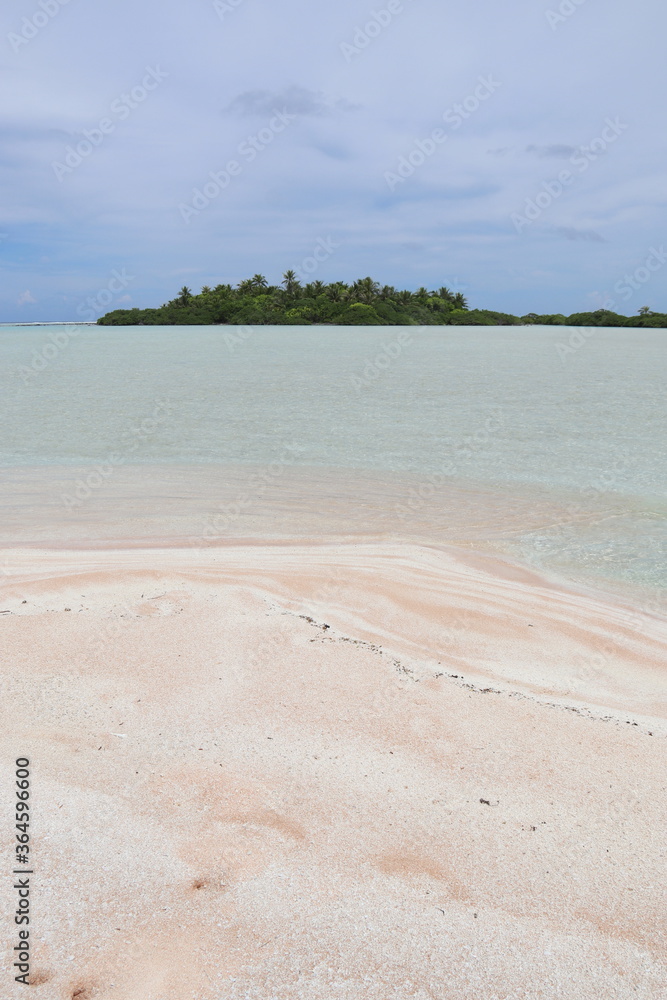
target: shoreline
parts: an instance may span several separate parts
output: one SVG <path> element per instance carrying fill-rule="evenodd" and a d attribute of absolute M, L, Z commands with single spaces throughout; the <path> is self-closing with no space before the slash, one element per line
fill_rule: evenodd
<path fill-rule="evenodd" d="M 270 600 L 284 600 L 287 614 L 295 601 L 329 616 L 343 632 L 361 628 L 361 640 L 379 644 L 388 641 L 405 655 L 432 664 L 460 665 L 467 649 L 479 641 L 480 649 L 468 662 L 466 680 L 514 685 L 518 693 L 566 698 L 574 685 L 585 708 L 632 711 L 629 705 L 643 694 L 637 678 L 666 667 L 657 687 L 667 680 L 667 617 L 640 608 L 621 595 L 547 574 L 494 553 L 410 539 L 345 537 L 335 539 L 230 539 L 202 548 L 180 545 L 177 540 L 123 539 L 115 545 L 109 543 L 0 546 L 0 590 L 5 595 L 15 594 L 20 586 L 58 589 L 67 579 L 74 587 L 78 578 L 103 580 L 114 574 L 129 580 L 142 574 L 218 579 L 226 587 L 237 579 L 258 588 L 257 577 Z M 520 646 L 540 635 L 540 623 L 548 641 L 561 643 L 560 657 L 569 655 L 579 665 L 577 673 L 560 678 L 553 670 L 557 661 L 551 656 L 539 684 L 535 679 L 535 664 Z M 363 578 L 376 578 L 375 588 L 386 589 L 394 618 L 402 621 L 398 633 L 358 613 Z M 587 702 L 586 682 L 604 668 L 616 673 L 615 683 L 625 690 L 626 708 L 617 692 L 608 702 L 598 695 Z M 500 610 L 518 623 L 523 618 L 534 619 L 525 625 L 539 631 L 507 643 L 503 628 L 494 622 Z M 508 673 L 498 652 L 488 659 L 489 641 L 500 647 L 523 664 Z M 23 618 L 22 608 L 4 597 L 3 609 Z M 567 653 L 562 643 L 574 631 L 581 634 Z M 411 596 L 405 603 L 396 590 L 400 579 Z M 667 719 L 667 686 L 657 718 Z M 419 600 L 429 611 L 411 614 L 409 607 Z M 458 651 L 440 651 L 438 634 Z M 340 606 L 327 609 L 326 598 L 333 595 Z M 303 578 L 296 591 L 293 583 Z M 636 669 L 628 675 L 629 663 Z"/>
<path fill-rule="evenodd" d="M 662 563 L 656 561 L 665 510 L 656 520 L 652 514 L 665 506 L 649 497 L 616 494 L 585 496 L 582 491 L 536 483 L 483 481 L 451 476 L 434 487 L 428 474 L 322 466 L 279 466 L 275 469 L 257 464 L 127 464 L 105 467 L 103 462 L 86 466 L 52 465 L 6 466 L 0 490 L 0 548 L 190 548 L 201 551 L 243 544 L 283 546 L 316 543 L 377 542 L 431 545 L 483 553 L 529 569 L 561 586 L 597 593 L 667 616 L 667 584 Z M 622 543 L 611 560 L 597 553 L 610 539 Z M 638 557 L 643 549 L 650 559 L 643 567 Z"/>
<path fill-rule="evenodd" d="M 63 326 L 94 326 L 98 325 L 96 321 L 84 321 L 80 320 L 71 322 L 65 321 L 48 321 L 26 322 L 0 322 L 0 328 L 5 327 L 20 327 Z"/>

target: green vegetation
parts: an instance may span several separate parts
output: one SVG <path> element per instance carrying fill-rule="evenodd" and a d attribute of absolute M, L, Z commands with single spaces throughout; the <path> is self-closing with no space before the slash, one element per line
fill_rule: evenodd
<path fill-rule="evenodd" d="M 398 325 L 402 326 L 461 325 L 485 326 L 504 325 L 541 325 L 667 327 L 667 314 L 652 313 L 646 306 L 639 310 L 640 316 L 628 318 L 603 309 L 568 316 L 529 314 L 521 318 L 505 313 L 488 310 L 470 309 L 464 296 L 445 287 L 432 292 L 423 287 L 414 292 L 379 285 L 368 276 L 349 285 L 339 281 L 329 285 L 317 280 L 303 286 L 293 271 L 286 271 L 281 286 L 270 286 L 261 273 L 243 281 L 235 288 L 227 284 L 221 284 L 212 289 L 205 285 L 197 296 L 185 285 L 176 298 L 156 309 L 117 309 L 98 319 L 98 325 L 314 325 Z"/>

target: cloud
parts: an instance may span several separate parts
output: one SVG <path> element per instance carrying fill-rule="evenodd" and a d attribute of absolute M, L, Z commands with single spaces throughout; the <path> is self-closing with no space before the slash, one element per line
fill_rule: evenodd
<path fill-rule="evenodd" d="M 526 147 L 526 152 L 532 153 L 541 158 L 549 158 L 568 159 L 577 152 L 578 147 L 563 144 L 537 145 L 532 144 Z"/>
<path fill-rule="evenodd" d="M 610 282 L 659 242 L 667 224 L 664 176 L 664 134 L 657 126 L 665 99 L 654 78 L 665 41 L 658 20 L 632 23 L 642 44 L 628 45 L 626 2 L 606 0 L 604 16 L 605 45 L 599 46 L 601 18 L 583 14 L 575 20 L 578 51 L 585 53 L 571 73 L 563 73 L 564 48 L 574 26 L 536 32 L 535 0 L 515 0 L 509 20 L 505 4 L 471 4 L 413 3 L 347 64 L 339 44 L 352 41 L 369 16 L 356 0 L 311 5 L 306 16 L 300 0 L 259 0 L 235 5 L 222 24 L 211 4 L 164 0 L 157 19 L 151 5 L 118 0 L 113 4 L 72 4 L 16 54 L 8 45 L 0 61 L 0 78 L 14 98 L 0 113 L 2 210 L 0 252 L 6 278 L 0 289 L 0 320 L 72 319 L 71 304 L 108 285 L 114 269 L 125 267 L 134 275 L 131 304 L 141 308 L 169 300 L 184 282 L 193 286 L 238 280 L 261 270 L 273 283 L 330 235 L 342 245 L 321 274 L 329 280 L 367 274 L 400 286 L 449 284 L 452 270 L 473 287 L 472 302 L 513 312 L 573 312 L 603 280 Z M 169 76 L 161 86 L 106 135 L 73 173 L 60 182 L 51 164 L 96 131 L 115 97 L 132 91 L 156 60 Z M 568 161 L 578 147 L 604 132 L 606 116 L 619 114 L 633 126 L 584 172 Z M 564 167 L 575 178 L 518 240 L 510 216 L 554 183 Z M 234 159 L 243 171 L 186 227 L 179 209 Z M 429 148 L 433 129 L 442 128 L 448 140 L 390 195 L 385 176 L 416 148 Z M 248 135 L 268 126 L 275 109 L 287 109 L 298 118 L 253 159 L 238 151 Z M 502 85 L 496 96 L 476 108 L 478 78 L 491 72 Z M 465 118 L 457 129 L 442 119 L 444 110 L 467 100 Z M 21 32 L 22 0 L 8 0 L 8 30 Z M 654 308 L 667 307 L 667 284 L 656 274 Z M 38 305 L 16 303 L 26 288 Z M 454 41 L 443 60 L 443 36 Z"/>
<path fill-rule="evenodd" d="M 20 306 L 28 304 L 36 304 L 37 301 L 28 289 L 21 294 L 17 300 L 17 304 Z"/>
<path fill-rule="evenodd" d="M 334 100 L 327 97 L 321 92 L 312 90 L 296 85 L 292 85 L 281 91 L 273 92 L 266 90 L 251 90 L 240 94 L 225 108 L 225 112 L 245 117 L 255 116 L 264 117 L 271 115 L 277 110 L 285 110 L 289 113 L 305 117 L 331 117 L 335 112 L 342 113 L 358 110 L 360 106 L 344 99 L 340 98 Z"/>
<path fill-rule="evenodd" d="M 602 235 L 593 230 L 580 230 L 573 227 L 564 227 L 556 227 L 556 231 L 567 240 L 574 241 L 582 241 L 603 243 L 608 242 Z"/>

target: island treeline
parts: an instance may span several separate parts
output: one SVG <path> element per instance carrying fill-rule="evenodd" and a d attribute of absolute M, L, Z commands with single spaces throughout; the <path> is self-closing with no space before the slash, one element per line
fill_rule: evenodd
<path fill-rule="evenodd" d="M 294 271 L 286 271 L 280 286 L 269 285 L 265 276 L 258 274 L 234 286 L 222 283 L 212 288 L 205 285 L 197 295 L 184 285 L 176 298 L 157 308 L 113 310 L 97 320 L 99 325 L 340 325 L 455 326 L 533 325 L 667 327 L 667 314 L 653 313 L 646 307 L 640 308 L 638 316 L 628 317 L 603 309 L 566 316 L 560 314 L 540 315 L 533 313 L 520 317 L 491 310 L 469 308 L 466 297 L 443 286 L 435 291 L 421 287 L 415 292 L 380 284 L 369 277 L 348 284 L 343 282 L 325 283 L 319 280 L 302 285 Z"/>

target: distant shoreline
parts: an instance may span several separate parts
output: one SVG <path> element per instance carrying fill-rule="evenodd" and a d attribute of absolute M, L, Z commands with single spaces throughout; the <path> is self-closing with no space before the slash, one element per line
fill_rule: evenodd
<path fill-rule="evenodd" d="M 93 321 L 47 321 L 25 322 L 18 322 L 14 323 L 9 321 L 8 322 L 2 321 L 0 327 L 6 327 L 4 326 L 14 327 L 18 326 L 23 327 L 50 326 L 95 326 L 98 324 Z"/>
<path fill-rule="evenodd" d="M 195 323 L 185 322 L 181 323 L 167 322 L 160 323 L 144 322 L 127 322 L 55 321 L 41 321 L 26 323 L 0 322 L 0 328 L 80 327 L 117 326 L 127 327 L 132 326 L 148 327 L 157 326 L 235 327 L 254 326 L 306 326 L 322 328 L 332 328 L 349 324 L 319 322 L 299 323 L 285 323 L 277 322 L 269 323 L 257 322 L 250 324 L 240 323 Z M 627 317 L 615 314 L 626 322 L 620 323 L 606 322 L 567 322 L 547 322 L 548 317 L 539 317 L 538 321 L 516 322 L 512 323 L 454 322 L 435 324 L 422 324 L 418 323 L 406 324 L 373 324 L 359 323 L 353 325 L 364 326 L 424 326 L 446 328 L 468 326 L 481 327 L 485 326 L 544 327 L 568 327 L 617 329 L 667 328 L 667 321 L 663 323 L 645 323 L 637 322 L 641 317 Z"/>

